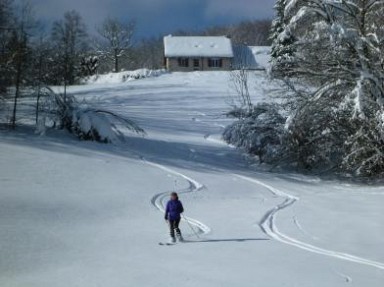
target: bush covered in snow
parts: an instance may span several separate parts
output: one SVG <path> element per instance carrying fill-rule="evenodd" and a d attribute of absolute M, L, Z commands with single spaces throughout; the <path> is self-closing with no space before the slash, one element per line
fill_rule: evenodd
<path fill-rule="evenodd" d="M 87 84 L 106 84 L 123 83 L 129 81 L 147 78 L 153 77 L 157 77 L 167 72 L 164 70 L 160 70 L 140 69 L 132 71 L 127 71 L 116 73 L 111 73 L 100 75 L 94 75 L 86 78 L 82 80 L 82 83 Z"/>
<path fill-rule="evenodd" d="M 113 142 L 123 137 L 123 130 L 125 129 L 135 133 L 144 135 L 145 131 L 141 128 L 133 121 L 129 119 L 110 111 L 89 105 L 84 102 L 78 102 L 74 96 L 70 95 L 58 95 L 51 92 L 46 98 L 42 108 L 40 118 L 44 119 L 40 122 L 38 128 L 41 132 L 47 124 L 52 123 L 52 126 L 61 129 L 65 129 L 82 140 L 88 140 L 106 143 Z"/>
<path fill-rule="evenodd" d="M 263 103 L 257 105 L 250 110 L 242 110 L 236 109 L 227 114 L 229 116 L 238 118 L 240 119 L 226 128 L 223 134 L 223 139 L 228 143 L 240 148 L 249 153 L 258 156 L 261 162 L 271 163 L 276 161 L 276 157 L 280 154 L 282 136 L 284 128 L 285 119 L 279 112 L 277 105 Z"/>
<path fill-rule="evenodd" d="M 97 110 L 87 107 L 76 109 L 72 112 L 72 121 L 71 126 L 67 127 L 67 129 L 76 135 L 82 140 L 89 140 L 107 143 L 116 141 L 119 137 L 123 137 L 123 134 L 118 126 L 119 124 L 131 131 L 138 133 L 144 134 L 144 131 L 132 121 L 105 110 Z"/>
<path fill-rule="evenodd" d="M 223 139 L 227 142 L 252 155 L 257 156 L 260 162 L 271 164 L 286 168 L 294 168 L 300 170 L 320 172 L 334 172 L 345 175 L 352 175 L 368 177 L 382 175 L 384 171 L 384 112 L 377 112 L 373 119 L 354 117 L 354 105 L 350 103 L 338 108 L 339 101 L 330 101 L 326 96 L 313 103 L 303 100 L 303 91 L 295 91 L 296 95 L 290 94 L 292 101 L 283 105 L 264 103 L 260 103 L 248 111 L 237 108 L 228 113 L 228 116 L 238 119 L 226 128 L 223 134 Z M 297 108 L 291 107 L 293 101 Z M 299 93 L 302 101 L 297 98 Z"/>

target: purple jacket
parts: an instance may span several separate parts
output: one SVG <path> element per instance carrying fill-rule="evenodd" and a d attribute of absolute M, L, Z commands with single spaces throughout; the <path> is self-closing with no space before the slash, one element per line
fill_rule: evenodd
<path fill-rule="evenodd" d="M 178 200 L 169 200 L 166 206 L 165 217 L 166 220 L 172 220 L 170 221 L 178 220 L 181 218 L 181 214 L 184 211 L 183 206 L 180 200 L 176 199 Z"/>

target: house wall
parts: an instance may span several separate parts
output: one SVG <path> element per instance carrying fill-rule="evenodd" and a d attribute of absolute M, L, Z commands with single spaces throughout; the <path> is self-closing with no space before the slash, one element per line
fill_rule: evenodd
<path fill-rule="evenodd" d="M 208 67 L 208 62 L 209 58 L 189 58 L 189 67 L 180 67 L 178 63 L 178 58 L 166 58 L 166 67 L 169 71 L 180 72 L 187 72 L 199 70 L 202 71 L 227 71 L 231 70 L 232 58 L 221 58 L 223 63 L 222 67 L 214 68 L 216 67 Z M 194 67 L 193 62 L 194 59 L 199 59 L 199 67 Z"/>

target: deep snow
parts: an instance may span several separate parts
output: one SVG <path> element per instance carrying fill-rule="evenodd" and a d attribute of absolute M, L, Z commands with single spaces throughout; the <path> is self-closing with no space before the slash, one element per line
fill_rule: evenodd
<path fill-rule="evenodd" d="M 336 286 L 382 286 L 384 281 L 383 216 L 384 193 L 382 186 L 366 186 L 288 173 L 283 174 L 266 172 L 220 140 L 223 127 L 231 122 L 222 115 L 228 109 L 232 92 L 228 84 L 229 75 L 224 72 L 167 73 L 158 77 L 116 84 L 100 84 L 72 87 L 70 91 L 79 97 L 134 118 L 149 133 L 145 138 L 129 135 L 126 142 L 109 145 L 79 142 L 66 134 L 50 132 L 43 138 L 22 130 L 17 133 L 2 132 L 0 136 L 0 206 L 0 282 L 3 287 L 26 286 L 82 286 L 122 287 L 127 286 Z M 167 240 L 167 228 L 161 211 L 168 193 L 174 190 L 179 191 L 189 219 L 200 238 L 196 237 L 186 222 L 180 226 L 189 242 L 170 247 L 159 246 L 157 242 Z M 259 71 L 252 80 L 255 101 L 264 97 L 271 84 Z"/>

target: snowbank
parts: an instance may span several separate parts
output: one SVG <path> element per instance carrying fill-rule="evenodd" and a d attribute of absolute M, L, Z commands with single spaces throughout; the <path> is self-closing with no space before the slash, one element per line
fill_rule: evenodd
<path fill-rule="evenodd" d="M 116 73 L 111 73 L 100 75 L 96 75 L 88 77 L 83 79 L 82 83 L 87 84 L 116 84 L 134 80 L 159 76 L 167 72 L 163 69 L 159 70 L 139 69 L 132 71 L 127 71 Z"/>

